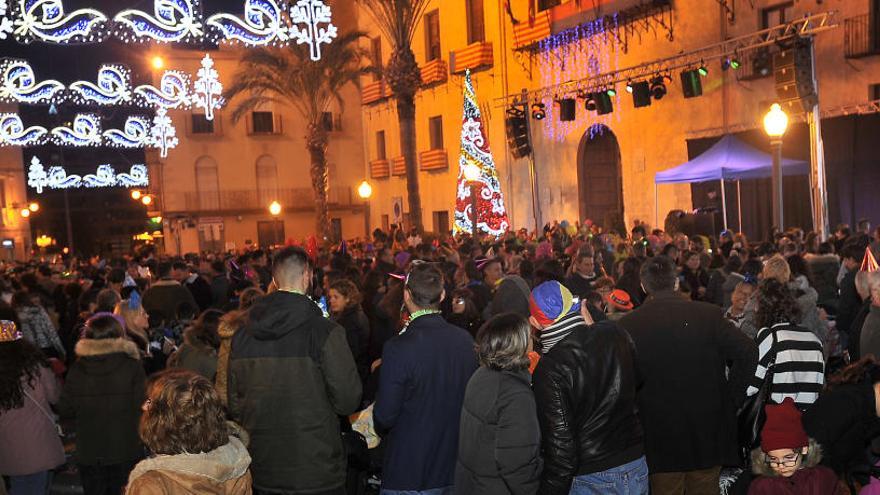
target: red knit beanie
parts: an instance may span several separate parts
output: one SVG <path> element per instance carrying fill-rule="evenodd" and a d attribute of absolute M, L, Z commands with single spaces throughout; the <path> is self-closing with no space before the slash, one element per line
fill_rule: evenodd
<path fill-rule="evenodd" d="M 802 425 L 800 412 L 791 398 L 786 398 L 782 404 L 765 404 L 766 421 L 761 432 L 761 449 L 765 453 L 781 449 L 799 449 L 809 444 L 809 439 Z"/>

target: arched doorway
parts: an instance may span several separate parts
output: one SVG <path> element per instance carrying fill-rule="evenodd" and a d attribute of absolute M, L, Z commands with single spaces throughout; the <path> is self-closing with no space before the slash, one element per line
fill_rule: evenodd
<path fill-rule="evenodd" d="M 589 219 L 607 229 L 623 227 L 623 214 L 624 210 L 622 188 L 621 161 L 619 144 L 613 132 L 604 125 L 597 129 L 588 130 L 582 138 L 578 153 L 578 168 L 579 214 L 581 220 Z"/>

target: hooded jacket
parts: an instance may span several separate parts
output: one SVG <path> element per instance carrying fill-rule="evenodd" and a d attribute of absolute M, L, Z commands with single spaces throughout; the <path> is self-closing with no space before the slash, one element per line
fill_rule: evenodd
<path fill-rule="evenodd" d="M 138 425 L 145 396 L 145 373 L 140 361 L 138 348 L 133 342 L 121 338 L 117 339 L 81 339 L 74 348 L 78 359 L 69 370 L 58 408 L 62 417 L 74 417 L 76 426 L 76 456 L 78 463 L 86 465 L 108 465 L 132 462 L 142 457 L 141 441 L 138 437 Z"/>
<path fill-rule="evenodd" d="M 819 465 L 822 458 L 821 447 L 811 438 L 808 447 L 808 452 L 803 458 L 801 468 L 790 477 L 779 477 L 766 462 L 765 454 L 758 447 L 751 452 L 752 467 L 753 473 L 759 477 L 754 479 L 749 487 L 748 495 L 844 495 L 849 491 L 840 488 L 837 477 L 831 469 Z"/>
<path fill-rule="evenodd" d="M 251 484 L 251 475 L 248 469 L 251 462 L 251 458 L 244 444 L 236 437 L 230 435 L 228 443 L 207 453 L 191 454 L 161 455 L 142 461 L 136 465 L 129 477 L 129 481 L 125 495 L 166 495 L 189 494 L 212 495 L 248 495 L 252 493 Z"/>
<path fill-rule="evenodd" d="M 340 434 L 338 415 L 348 415 L 355 411 L 360 402 L 361 384 L 343 327 L 323 317 L 320 308 L 304 295 L 279 291 L 262 298 L 250 308 L 246 325 L 232 337 L 228 377 L 229 410 L 231 417 L 247 431 L 251 438 L 249 449 L 253 459 L 252 470 L 255 489 L 296 493 L 310 493 L 333 490 L 345 485 L 346 459 Z"/>

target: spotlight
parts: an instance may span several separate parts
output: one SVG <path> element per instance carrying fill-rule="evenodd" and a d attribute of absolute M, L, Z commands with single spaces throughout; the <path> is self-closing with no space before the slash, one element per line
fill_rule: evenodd
<path fill-rule="evenodd" d="M 596 110 L 598 115 L 604 115 L 613 112 L 613 106 L 611 98 L 607 91 L 603 91 L 595 94 L 595 98 Z"/>
<path fill-rule="evenodd" d="M 734 58 L 730 60 L 730 67 L 735 70 L 739 69 L 741 66 L 741 64 L 738 58 Z"/>
<path fill-rule="evenodd" d="M 560 109 L 559 117 L 560 121 L 564 122 L 568 122 L 576 120 L 576 100 L 573 98 L 565 98 L 558 100 L 558 102 Z"/>
<path fill-rule="evenodd" d="M 617 95 L 616 90 L 613 86 L 606 90 L 606 94 L 611 97 L 613 97 Z"/>
<path fill-rule="evenodd" d="M 532 105 L 532 118 L 536 120 L 542 120 L 546 118 L 546 105 L 543 103 L 536 103 Z"/>
<path fill-rule="evenodd" d="M 699 74 L 699 70 L 686 70 L 681 73 L 681 84 L 684 98 L 692 98 L 702 95 L 703 91 L 701 79 Z"/>
<path fill-rule="evenodd" d="M 709 71 L 707 67 L 703 64 L 702 63 L 698 70 L 697 70 L 700 76 L 704 77 L 708 76 Z"/>
<path fill-rule="evenodd" d="M 596 95 L 595 93 L 587 93 L 585 96 L 585 109 L 588 111 L 596 111 L 597 108 Z"/>
<path fill-rule="evenodd" d="M 633 85 L 632 81 L 628 81 L 626 85 L 626 91 L 631 94 L 633 93 Z"/>
<path fill-rule="evenodd" d="M 726 59 L 722 62 L 722 70 L 726 70 L 731 69 L 736 70 L 741 67 L 741 62 L 735 55 L 734 57 L 730 57 Z"/>
<path fill-rule="evenodd" d="M 508 142 L 510 148 L 514 158 L 521 158 L 531 153 L 531 147 L 528 129 L 527 117 L 524 110 L 517 106 L 513 106 L 507 110 L 507 116 L 505 120 Z"/>
<path fill-rule="evenodd" d="M 634 107 L 637 108 L 649 106 L 651 105 L 651 87 L 648 81 L 640 81 L 638 82 L 632 83 L 632 92 Z"/>
<path fill-rule="evenodd" d="M 667 93 L 667 88 L 664 82 L 664 76 L 660 76 L 658 75 L 651 80 L 650 91 L 652 95 L 655 100 L 659 100 L 663 98 Z"/>

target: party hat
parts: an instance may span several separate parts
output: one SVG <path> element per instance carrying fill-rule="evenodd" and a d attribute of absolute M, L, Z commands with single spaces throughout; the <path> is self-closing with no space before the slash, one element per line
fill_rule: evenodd
<path fill-rule="evenodd" d="M 880 270 L 880 267 L 873 254 L 869 246 L 868 248 L 867 246 L 865 255 L 860 270 L 871 273 Z"/>

